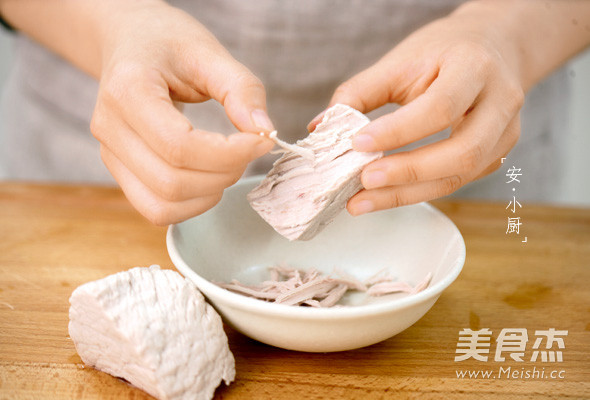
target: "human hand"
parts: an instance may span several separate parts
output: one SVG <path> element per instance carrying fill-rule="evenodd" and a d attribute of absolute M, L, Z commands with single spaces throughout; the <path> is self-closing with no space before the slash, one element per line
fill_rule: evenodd
<path fill-rule="evenodd" d="M 100 141 L 102 159 L 134 207 L 150 221 L 158 225 L 174 223 L 202 213 L 216 204 L 221 198 L 224 189 L 238 180 L 249 162 L 269 151 L 275 143 L 257 134 L 262 131 L 270 131 L 274 128 L 266 113 L 265 91 L 260 81 L 245 67 L 236 61 L 204 27 L 188 15 L 160 1 L 127 2 L 106 23 L 103 30 L 102 67 L 100 75 L 100 86 L 91 126 L 92 133 Z M 223 105 L 229 118 L 240 132 L 227 137 L 195 128 L 174 106 L 173 101 L 201 102 L 212 98 Z"/>
<path fill-rule="evenodd" d="M 341 85 L 336 91 L 331 102 L 347 104 L 365 113 L 391 102 L 403 105 L 398 110 L 374 120 L 360 131 L 353 140 L 354 149 L 360 151 L 384 151 L 396 149 L 450 127 L 450 138 L 410 151 L 400 152 L 385 157 L 366 166 L 361 177 L 364 189 L 349 200 L 347 208 L 352 215 L 425 201 L 449 194 L 467 183 L 492 172 L 500 167 L 500 161 L 517 142 L 520 132 L 519 112 L 524 100 L 523 88 L 519 78 L 514 46 L 496 30 L 487 15 L 475 14 L 462 11 L 432 23 L 412 34 L 375 64 Z M 321 115 L 310 123 L 310 131 L 319 121 Z"/>

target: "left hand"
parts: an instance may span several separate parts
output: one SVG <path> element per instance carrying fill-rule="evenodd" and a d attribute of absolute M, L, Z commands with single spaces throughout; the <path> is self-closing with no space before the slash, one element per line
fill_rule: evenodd
<path fill-rule="evenodd" d="M 385 157 L 366 166 L 361 177 L 364 188 L 348 202 L 347 209 L 353 215 L 426 201 L 450 194 L 467 183 L 486 175 L 499 168 L 500 162 L 517 142 L 520 134 L 519 112 L 523 104 L 524 94 L 516 61 L 517 51 L 511 41 L 501 36 L 483 15 L 480 19 L 470 15 L 458 14 L 436 21 L 412 34 L 375 64 L 344 83 L 337 89 L 330 104 L 345 103 L 365 113 L 391 102 L 403 105 L 398 110 L 374 120 L 360 131 L 353 140 L 354 149 L 360 151 L 384 151 L 396 149 L 450 127 L 450 138 L 410 151 L 400 152 Z M 319 121 L 317 117 L 309 126 L 311 131 Z"/>

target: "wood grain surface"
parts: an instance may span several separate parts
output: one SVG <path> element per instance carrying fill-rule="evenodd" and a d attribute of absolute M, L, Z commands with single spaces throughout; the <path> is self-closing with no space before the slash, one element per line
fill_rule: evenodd
<path fill-rule="evenodd" d="M 520 235 L 506 234 L 508 212 L 505 204 L 443 200 L 433 203 L 454 221 L 464 236 L 467 248 L 467 261 L 459 278 L 418 323 L 395 337 L 367 348 L 339 353 L 311 354 L 288 351 L 263 345 L 227 328 L 230 347 L 236 358 L 237 379 L 231 386 L 217 389 L 216 399 L 377 399 L 402 398 L 431 399 L 446 398 L 469 399 L 590 399 L 590 210 L 561 208 L 524 204 L 519 214 L 522 223 Z M 173 269 L 165 248 L 165 228 L 151 226 L 134 211 L 118 189 L 86 186 L 61 186 L 31 185 L 5 182 L 0 184 L 0 399 L 151 399 L 148 395 L 118 379 L 84 366 L 68 336 L 68 299 L 74 288 L 85 282 L 136 266 L 159 265 Z M 493 332 L 489 359 L 485 362 L 472 359 L 460 362 L 454 361 L 460 329 L 489 329 Z M 530 362 L 535 331 L 550 328 L 569 331 L 564 341 L 563 362 Z M 495 341 L 503 328 L 526 328 L 529 336 L 523 363 L 514 361 L 505 352 L 506 362 L 494 361 Z M 547 376 L 528 378 L 497 376 L 500 368 L 521 371 L 543 370 Z M 495 378 L 457 378 L 457 372 L 468 371 L 493 371 Z M 560 371 L 563 377 L 550 378 L 550 371 Z"/>

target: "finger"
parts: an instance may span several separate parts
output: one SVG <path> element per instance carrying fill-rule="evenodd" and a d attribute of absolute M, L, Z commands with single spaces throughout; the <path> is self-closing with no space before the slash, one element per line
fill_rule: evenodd
<path fill-rule="evenodd" d="M 317 126 L 322 120 L 324 115 L 327 110 L 328 109 L 325 109 L 319 114 L 311 120 L 307 126 L 308 133 L 309 132 L 311 132 L 315 130 Z"/>
<path fill-rule="evenodd" d="M 410 151 L 398 153 L 385 157 L 370 164 L 364 169 L 361 178 L 364 187 L 368 189 L 424 181 L 429 181 L 456 175 L 460 176 L 471 173 L 481 167 L 499 140 L 513 116 L 508 116 L 508 112 L 500 112 L 496 99 L 488 95 L 454 130 L 450 138 Z"/>
<path fill-rule="evenodd" d="M 447 195 L 455 191 L 468 182 L 461 176 L 455 175 L 430 181 L 401 185 L 391 186 L 383 188 L 368 190 L 363 190 L 351 198 L 347 205 L 347 209 L 351 215 L 356 216 L 370 212 L 408 205 L 430 200 Z"/>
<path fill-rule="evenodd" d="M 492 152 L 493 155 L 487 165 L 482 171 L 478 171 L 473 180 L 477 180 L 494 172 L 502 166 L 504 160 L 508 155 L 510 151 L 517 143 L 519 139 L 521 130 L 520 121 L 520 115 L 517 115 L 509 124 L 506 129 L 506 130 Z"/>
<path fill-rule="evenodd" d="M 364 213 L 427 201 L 444 196 L 452 193 L 469 182 L 476 180 L 497 170 L 501 165 L 501 160 L 517 142 L 520 134 L 520 118 L 517 114 L 507 126 L 506 130 L 492 151 L 489 158 L 483 164 L 483 168 L 474 170 L 463 175 L 449 176 L 429 181 L 404 184 L 369 190 L 363 190 L 349 200 L 347 207 L 351 215 L 359 215 Z"/>
<path fill-rule="evenodd" d="M 436 78 L 439 73 L 439 66 L 435 63 L 428 63 L 406 55 L 407 51 L 399 50 L 399 45 L 376 63 L 341 84 L 336 90 L 330 102 L 330 106 L 339 103 L 347 104 L 363 113 L 367 113 L 388 103 L 393 102 L 400 104 L 405 104 L 427 89 Z"/>
<path fill-rule="evenodd" d="M 122 189 L 127 198 L 136 209 L 153 224 L 162 226 L 183 221 L 191 217 L 201 214 L 211 208 L 218 203 L 222 196 L 222 192 L 210 195 L 177 202 L 173 202 L 162 199 L 150 190 L 136 177 L 125 166 L 114 154 L 104 146 L 101 146 L 101 155 L 105 164 Z"/>
<path fill-rule="evenodd" d="M 423 92 L 434 80 L 438 73 L 438 66 L 429 66 L 424 63 L 406 62 L 407 57 L 399 56 L 395 48 L 375 64 L 355 75 L 337 87 L 331 99 L 328 108 L 339 103 L 348 105 L 363 113 L 367 113 L 384 105 L 391 102 L 404 103 L 415 96 L 414 92 Z M 321 121 L 325 110 L 313 118 L 307 127 L 308 131 L 312 132 Z"/>
<path fill-rule="evenodd" d="M 196 77 L 205 82 L 207 94 L 223 105 L 228 116 L 237 129 L 243 132 L 270 132 L 274 130 L 274 126 L 267 113 L 266 92 L 262 82 L 247 68 L 228 55 L 217 57 L 215 63 L 215 70 L 208 70 L 204 76 Z M 195 85 L 200 85 L 197 81 Z"/>
<path fill-rule="evenodd" d="M 186 117 L 175 108 L 170 98 L 164 80 L 152 76 L 149 81 L 133 79 L 126 90 L 112 89 L 112 83 L 103 89 L 93 119 L 91 129 L 100 140 L 110 133 L 101 129 L 108 119 L 119 114 L 146 142 L 152 150 L 168 163 L 174 167 L 212 171 L 232 170 L 236 166 L 252 160 L 271 149 L 274 143 L 267 138 L 256 135 L 240 133 L 226 137 L 220 134 L 194 129 Z"/>
<path fill-rule="evenodd" d="M 367 113 L 390 102 L 395 97 L 394 90 L 398 86 L 399 76 L 403 67 L 387 61 L 382 60 L 354 76 L 340 85 L 335 91 L 329 105 L 332 106 L 339 103 L 348 105 L 358 110 L 363 113 Z"/>
<path fill-rule="evenodd" d="M 447 128 L 455 121 L 461 118 L 472 105 L 484 87 L 484 80 L 474 75 L 471 68 L 461 63 L 446 64 L 441 68 L 438 76 L 426 91 L 404 106 L 394 112 L 383 116 L 373 121 L 362 129 L 353 139 L 353 148 L 358 151 L 383 151 L 395 149 L 424 138 Z"/>
<path fill-rule="evenodd" d="M 111 123 L 109 141 L 103 143 L 113 155 L 125 165 L 127 169 L 155 194 L 164 199 L 172 201 L 179 201 L 219 193 L 236 182 L 241 176 L 247 165 L 246 163 L 233 170 L 225 172 L 210 172 L 176 168 L 167 163 L 150 149 L 140 137 L 136 134 L 124 123 Z"/>

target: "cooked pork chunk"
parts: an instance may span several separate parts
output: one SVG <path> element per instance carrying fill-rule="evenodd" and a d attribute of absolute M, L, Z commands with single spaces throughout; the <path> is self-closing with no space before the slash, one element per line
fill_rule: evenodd
<path fill-rule="evenodd" d="M 229 349 L 227 338 L 223 330 L 221 319 L 214 309 L 205 302 L 204 298 L 194 285 L 172 270 L 161 270 L 157 265 L 149 268 L 136 268 L 81 285 L 73 292 L 71 299 L 69 333 L 83 361 L 94 368 L 125 379 L 158 399 L 211 399 L 216 388 L 223 379 L 228 385 L 235 377 L 234 359 Z"/>
<path fill-rule="evenodd" d="M 358 111 L 346 105 L 337 104 L 326 111 L 322 121 L 308 137 L 296 143 L 301 149 L 285 148 L 283 156 L 274 163 L 273 167 L 261 184 L 248 194 L 248 199 L 251 205 L 276 231 L 290 240 L 308 240 L 312 238 L 331 222 L 344 207 L 349 199 L 361 189 L 360 174 L 365 165 L 382 157 L 382 152 L 367 153 L 357 152 L 352 149 L 352 137 L 370 120 Z"/>

